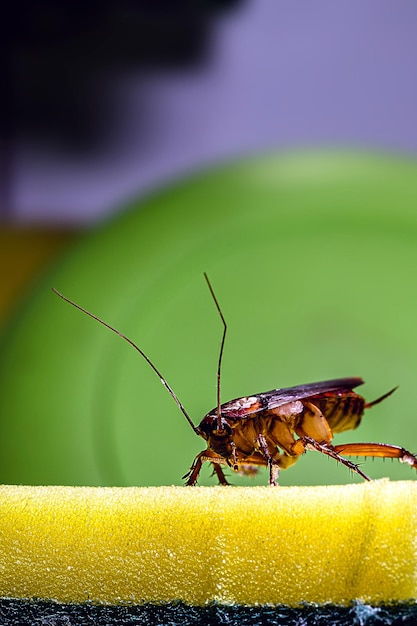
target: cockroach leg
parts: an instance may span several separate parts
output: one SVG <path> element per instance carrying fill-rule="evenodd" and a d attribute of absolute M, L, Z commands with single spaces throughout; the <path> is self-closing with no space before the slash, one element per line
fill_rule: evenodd
<path fill-rule="evenodd" d="M 340 450 L 345 453 L 345 450 L 343 446 L 339 446 L 335 447 L 327 443 L 321 443 L 309 437 L 303 437 L 302 439 L 305 444 L 307 448 L 316 450 L 328 456 L 341 463 L 347 467 L 352 471 L 358 474 L 367 481 L 371 480 L 359 467 L 358 465 L 350 461 L 339 454 Z M 342 447 L 342 450 L 337 449 Z"/>
<path fill-rule="evenodd" d="M 186 480 L 185 486 L 195 486 L 197 483 L 198 477 L 200 473 L 203 461 L 202 457 L 204 453 L 202 452 L 195 458 L 191 467 L 189 471 L 182 477 L 182 480 Z"/>
<path fill-rule="evenodd" d="M 278 479 L 280 468 L 276 461 L 270 453 L 267 441 L 263 434 L 259 434 L 257 438 L 259 449 L 266 461 L 266 463 L 269 468 L 269 486 L 278 486 Z"/>
<path fill-rule="evenodd" d="M 210 450 L 207 449 L 197 455 L 189 471 L 181 479 L 187 479 L 185 485 L 188 486 L 196 486 L 203 462 L 210 461 L 213 465 L 214 469 L 221 485 L 229 485 L 222 470 L 219 466 L 221 464 L 226 465 L 227 461 Z"/>
<path fill-rule="evenodd" d="M 280 467 L 271 459 L 271 460 L 269 464 L 269 471 L 270 475 L 269 482 L 269 486 L 278 486 L 278 480 L 280 471 Z"/>
<path fill-rule="evenodd" d="M 259 449 L 264 458 L 268 461 L 268 465 L 272 458 L 269 452 L 267 443 L 264 435 L 260 433 L 257 437 L 257 441 L 258 443 Z"/>
<path fill-rule="evenodd" d="M 397 458 L 400 462 L 408 464 L 412 467 L 417 470 L 417 457 L 405 449 L 401 447 L 393 445 L 380 443 L 352 443 L 350 444 L 340 445 L 334 446 L 334 450 L 338 453 L 349 456 L 377 457 L 384 458 Z"/>
<path fill-rule="evenodd" d="M 227 480 L 222 468 L 219 464 L 219 463 L 212 462 L 213 468 L 214 473 L 216 474 L 220 485 L 227 486 L 230 484 Z"/>
<path fill-rule="evenodd" d="M 236 447 L 237 449 L 235 442 L 233 441 L 231 441 L 230 446 L 231 444 L 232 454 L 232 466 L 234 471 L 238 471 L 237 452 Z"/>

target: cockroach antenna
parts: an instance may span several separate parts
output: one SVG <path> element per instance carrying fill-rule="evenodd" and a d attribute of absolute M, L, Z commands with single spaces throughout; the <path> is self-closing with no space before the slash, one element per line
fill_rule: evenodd
<path fill-rule="evenodd" d="M 227 325 L 219 304 L 216 296 L 213 289 L 208 277 L 204 271 L 204 276 L 213 299 L 223 324 L 223 331 L 218 361 L 217 376 L 217 424 L 219 432 L 223 429 L 222 423 L 221 412 L 221 369 L 223 353 L 225 342 L 226 335 L 227 331 Z"/>
<path fill-rule="evenodd" d="M 87 310 L 62 294 L 54 288 L 51 290 L 62 299 L 90 317 L 109 329 L 131 345 L 145 360 L 156 374 L 171 396 L 174 400 L 181 411 L 194 431 L 198 434 L 199 432 L 185 408 L 165 378 L 154 364 L 138 345 L 137 345 L 125 335 L 115 328 Z M 207 276 L 206 279 L 208 281 Z"/>

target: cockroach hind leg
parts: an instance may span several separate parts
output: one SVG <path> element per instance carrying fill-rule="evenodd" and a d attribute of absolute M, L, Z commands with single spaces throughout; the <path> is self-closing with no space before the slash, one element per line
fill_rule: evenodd
<path fill-rule="evenodd" d="M 404 451 L 405 454 L 399 459 L 401 463 L 406 463 L 410 465 L 413 468 L 417 470 L 417 456 L 414 454 Z"/>
<path fill-rule="evenodd" d="M 338 453 L 348 456 L 361 456 L 365 457 L 398 459 L 402 463 L 408 464 L 413 468 L 417 470 L 417 456 L 405 449 L 401 447 L 389 444 L 377 443 L 354 443 L 348 444 L 334 446 L 334 450 Z"/>
<path fill-rule="evenodd" d="M 353 472 L 361 476 L 364 480 L 371 481 L 371 478 L 364 473 L 360 468 L 358 464 L 356 464 L 342 456 L 345 451 L 345 446 L 333 446 L 328 443 L 322 443 L 317 441 L 310 437 L 303 437 L 302 440 L 308 449 L 313 449 L 318 451 L 341 463 Z M 357 453 L 352 453 L 353 455 Z"/>

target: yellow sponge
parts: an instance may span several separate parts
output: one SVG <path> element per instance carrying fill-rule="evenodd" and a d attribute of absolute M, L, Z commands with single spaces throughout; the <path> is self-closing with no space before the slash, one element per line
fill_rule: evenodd
<path fill-rule="evenodd" d="M 250 605 L 278 603 L 293 606 L 303 602 L 347 604 L 353 600 L 374 603 L 417 599 L 417 482 L 380 480 L 370 483 L 320 487 L 198 487 L 110 488 L 0 486 L 0 597 L 51 599 L 61 602 L 162 603 L 178 600 L 194 605 L 212 602 Z"/>

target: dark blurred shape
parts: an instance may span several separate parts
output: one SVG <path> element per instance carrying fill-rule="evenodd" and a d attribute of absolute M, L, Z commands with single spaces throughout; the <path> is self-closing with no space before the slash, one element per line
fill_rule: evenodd
<path fill-rule="evenodd" d="M 107 95 L 100 80 L 104 73 L 123 67 L 135 67 L 142 69 L 185 66 L 201 62 L 207 53 L 211 27 L 211 16 L 221 8 L 236 4 L 236 0 L 193 2 L 185 0 L 114 0 L 74 3 L 69 0 L 58 2 L 44 0 L 40 2 L 9 3 L 7 23 L 3 37 L 3 56 L 6 66 L 5 113 L 2 117 L 0 132 L 6 143 L 22 134 L 43 142 L 63 143 L 68 147 L 84 149 L 106 129 L 109 111 Z"/>
<path fill-rule="evenodd" d="M 0 216 L 4 219 L 10 217 L 13 205 L 14 171 L 14 154 L 17 140 L 24 138 L 41 145 L 56 146 L 81 154 L 96 148 L 114 126 L 111 90 L 104 79 L 112 71 L 134 67 L 144 71 L 160 68 L 185 67 L 202 62 L 207 54 L 213 17 L 219 10 L 238 4 L 240 0 L 206 0 L 202 2 L 187 0 L 115 0 L 82 2 L 43 0 L 10 3 L 3 15 L 1 34 L 2 90 L 0 121 Z"/>

